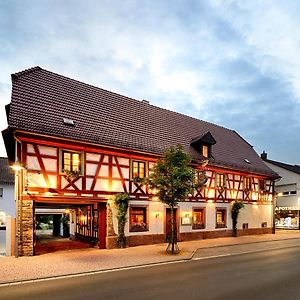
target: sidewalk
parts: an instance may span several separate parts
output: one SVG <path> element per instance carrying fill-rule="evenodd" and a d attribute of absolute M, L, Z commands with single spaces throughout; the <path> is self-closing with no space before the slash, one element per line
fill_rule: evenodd
<path fill-rule="evenodd" d="M 57 252 L 31 257 L 21 257 L 17 258 L 11 257 L 0 257 L 0 284 L 9 283 L 53 277 L 107 270 L 143 265 L 191 259 L 195 255 L 197 258 L 206 257 L 215 253 L 222 254 L 222 247 L 237 245 L 243 245 L 244 249 L 253 249 L 253 243 L 262 243 L 264 249 L 268 249 L 268 243 L 262 242 L 290 240 L 291 246 L 300 245 L 300 231 L 292 232 L 283 231 L 275 234 L 248 236 L 244 236 L 235 238 L 231 237 L 214 239 L 201 240 L 178 243 L 181 250 L 179 255 L 168 255 L 165 251 L 167 244 L 158 244 L 146 246 L 141 246 L 122 249 L 102 250 L 93 248 L 77 250 L 72 250 Z M 256 244 L 255 247 L 260 245 Z"/>

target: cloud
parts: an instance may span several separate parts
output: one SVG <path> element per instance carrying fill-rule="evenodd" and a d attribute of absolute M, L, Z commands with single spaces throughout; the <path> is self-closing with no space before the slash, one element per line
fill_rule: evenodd
<path fill-rule="evenodd" d="M 299 133 L 300 77 L 299 38 L 300 22 L 298 17 L 299 3 L 292 1 L 276 2 L 268 0 L 264 1 L 144 1 L 142 6 L 139 1 L 57 1 L 49 1 L 24 3 L 20 1 L 1 1 L 0 8 L 0 61 L 1 68 L 0 79 L 0 108 L 10 100 L 10 73 L 36 65 L 67 76 L 138 99 L 147 99 L 153 104 L 207 120 L 236 130 L 259 150 L 266 149 L 271 158 L 299 164 L 298 156 L 300 144 L 295 138 Z M 7 125 L 1 122 L 2 129 Z M 1 121 L 4 113 L 2 108 Z"/>

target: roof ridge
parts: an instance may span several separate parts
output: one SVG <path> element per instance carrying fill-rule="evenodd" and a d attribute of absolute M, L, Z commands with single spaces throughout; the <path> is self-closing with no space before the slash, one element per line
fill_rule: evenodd
<path fill-rule="evenodd" d="M 14 79 L 22 76 L 33 72 L 42 70 L 42 68 L 38 66 L 36 66 L 34 67 L 28 68 L 16 73 L 11 74 L 12 79 Z"/>

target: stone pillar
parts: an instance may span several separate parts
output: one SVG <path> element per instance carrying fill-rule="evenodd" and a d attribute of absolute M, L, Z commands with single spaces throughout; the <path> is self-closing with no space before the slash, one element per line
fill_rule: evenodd
<path fill-rule="evenodd" d="M 18 213 L 18 238 L 19 236 L 18 245 L 18 252 L 19 256 L 32 256 L 34 253 L 34 225 L 35 227 L 34 220 L 34 201 L 30 200 L 25 200 L 21 199 L 20 202 Z"/>
<path fill-rule="evenodd" d="M 107 203 L 107 231 L 106 244 L 106 248 L 108 249 L 112 249 L 117 247 L 116 243 L 117 239 L 117 236 L 114 229 L 113 218 L 113 213 L 111 207 L 109 203 Z"/>

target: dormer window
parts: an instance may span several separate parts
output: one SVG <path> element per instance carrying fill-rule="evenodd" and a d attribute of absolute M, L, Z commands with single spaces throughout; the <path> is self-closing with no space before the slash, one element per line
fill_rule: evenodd
<path fill-rule="evenodd" d="M 207 145 L 202 145 L 202 153 L 203 157 L 204 157 L 208 158 L 209 156 L 209 146 Z"/>
<path fill-rule="evenodd" d="M 210 132 L 208 132 L 196 138 L 195 138 L 191 141 L 190 145 L 194 148 L 199 152 L 200 152 L 203 158 L 210 158 L 212 155 L 212 147 L 216 142 L 214 138 Z"/>

